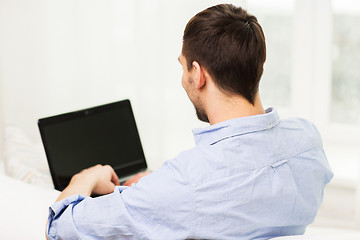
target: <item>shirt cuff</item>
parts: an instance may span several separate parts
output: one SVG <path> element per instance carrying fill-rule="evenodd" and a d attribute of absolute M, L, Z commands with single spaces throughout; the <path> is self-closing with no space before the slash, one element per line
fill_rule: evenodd
<path fill-rule="evenodd" d="M 122 191 L 127 189 L 131 187 L 127 186 L 116 186 L 114 190 L 115 191 L 113 192 L 118 191 L 121 193 Z"/>
<path fill-rule="evenodd" d="M 77 203 L 85 199 L 85 196 L 81 195 L 75 195 L 71 196 L 55 203 L 51 206 L 50 207 L 50 211 L 52 210 L 54 213 L 54 217 L 57 217 L 63 210 L 64 209 L 69 205 L 73 203 Z"/>
<path fill-rule="evenodd" d="M 75 205 L 85 199 L 86 197 L 82 195 L 74 195 L 57 202 L 50 206 L 49 211 L 48 221 L 46 229 L 46 233 L 49 239 L 55 239 L 56 233 L 55 226 L 53 226 L 53 221 L 61 215 L 64 210 L 71 204 L 75 204 Z"/>
<path fill-rule="evenodd" d="M 56 239 L 57 237 L 57 233 L 56 228 L 57 230 L 57 224 L 58 220 L 70 204 L 71 205 L 76 205 L 88 197 L 81 195 L 74 195 L 57 202 L 50 206 L 49 211 L 48 222 L 46 228 L 46 233 L 49 239 Z M 127 186 L 117 186 L 114 188 L 114 192 L 120 192 L 120 193 L 124 190 L 129 189 L 129 187 Z"/>

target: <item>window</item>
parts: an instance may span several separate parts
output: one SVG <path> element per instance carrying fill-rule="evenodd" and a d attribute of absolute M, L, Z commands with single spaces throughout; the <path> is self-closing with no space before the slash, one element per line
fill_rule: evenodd
<path fill-rule="evenodd" d="M 360 155 L 358 139 L 360 135 L 360 34 L 356 23 L 360 22 L 360 2 L 353 0 L 315 0 L 273 1 L 254 0 L 245 2 L 248 10 L 257 17 L 264 30 L 267 43 L 267 57 L 261 82 L 260 89 L 264 107 L 273 106 L 278 107 L 281 117 L 303 117 L 315 123 L 323 137 L 325 151 L 335 174 L 335 182 L 355 184 L 360 174 Z"/>
<path fill-rule="evenodd" d="M 357 26 L 360 21 L 360 2 L 356 1 L 333 0 L 333 28 L 332 51 L 332 76 L 331 121 L 339 123 L 350 124 L 360 124 L 360 28 Z"/>
<path fill-rule="evenodd" d="M 322 136 L 325 152 L 335 175 L 330 185 L 335 195 L 328 195 L 329 200 L 325 200 L 325 210 L 319 214 L 321 220 L 317 220 L 318 225 L 323 224 L 337 226 L 355 226 L 356 222 L 360 222 L 360 206 L 359 201 L 360 195 L 356 198 L 354 192 L 360 190 L 360 79 L 360 31 L 357 25 L 360 21 L 360 2 L 355 0 L 305 0 L 283 1 L 247 0 L 248 11 L 257 17 L 264 30 L 267 43 L 267 59 L 260 87 L 261 96 L 265 107 L 274 106 L 278 109 L 281 117 L 303 117 L 315 123 Z M 352 214 L 343 214 L 338 212 L 337 197 L 340 191 L 350 192 L 347 196 L 349 203 L 344 210 Z"/>
<path fill-rule="evenodd" d="M 272 106 L 290 107 L 291 103 L 291 75 L 292 53 L 291 49 L 292 43 L 293 13 L 294 3 L 296 1 L 283 1 L 279 0 L 270 2 L 259 0 L 251 1 L 247 1 L 248 11 L 257 17 L 259 22 L 263 28 L 266 40 L 267 50 L 267 57 L 264 68 L 264 73 L 260 85 L 260 90 L 265 107 Z"/>

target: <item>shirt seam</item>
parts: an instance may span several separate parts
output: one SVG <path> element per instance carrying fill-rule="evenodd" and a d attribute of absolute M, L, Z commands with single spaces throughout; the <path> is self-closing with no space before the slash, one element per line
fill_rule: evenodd
<path fill-rule="evenodd" d="M 296 154 L 288 156 L 289 157 L 281 158 L 271 163 L 266 163 L 268 164 L 263 165 L 253 168 L 245 169 L 241 171 L 237 172 L 238 174 L 246 172 L 258 170 L 266 167 L 270 167 L 276 163 L 281 162 L 279 161 L 289 160 L 287 161 L 288 163 L 290 159 L 302 154 L 303 154 L 317 148 L 321 149 L 322 147 L 320 144 L 319 146 L 315 146 L 308 149 L 300 152 Z M 224 177 L 216 179 L 202 183 L 199 185 L 197 185 L 197 187 L 201 187 L 203 184 L 207 184 L 212 181 L 215 181 L 219 179 L 223 179 L 229 177 L 233 177 L 231 176 L 227 176 L 225 177 Z"/>
<path fill-rule="evenodd" d="M 308 148 L 305 150 L 299 152 L 295 154 L 291 155 L 290 156 L 281 158 L 277 160 L 272 163 L 264 165 L 263 167 L 270 166 L 278 162 L 286 160 L 290 160 L 290 159 L 302 154 L 306 153 L 310 151 L 318 148 L 320 149 L 323 147 L 320 145 L 316 145 L 318 146 L 315 146 Z"/>
<path fill-rule="evenodd" d="M 318 146 L 309 147 L 311 148 L 306 148 L 306 150 L 303 150 L 297 153 L 290 155 L 289 156 L 280 158 L 271 163 L 266 164 L 260 167 L 259 168 L 261 168 L 273 165 L 274 164 L 281 161 L 288 160 L 297 156 L 308 152 L 317 148 L 321 149 L 322 147 L 322 145 L 316 145 Z M 249 170 L 254 170 L 258 168 L 254 168 L 252 169 Z"/>
<path fill-rule="evenodd" d="M 235 137 L 245 135 L 254 133 L 268 130 L 272 128 L 274 127 L 272 127 L 270 128 L 265 128 L 249 131 L 244 132 L 231 135 L 224 137 L 214 141 L 210 141 L 212 142 L 208 145 L 214 145 L 224 140 Z"/>

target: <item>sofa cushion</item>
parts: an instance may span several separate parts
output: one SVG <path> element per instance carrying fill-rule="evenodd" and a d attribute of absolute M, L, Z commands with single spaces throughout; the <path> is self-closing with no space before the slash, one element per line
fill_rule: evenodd
<path fill-rule="evenodd" d="M 28 239 L 32 240 L 45 238 L 45 226 L 49 211 L 49 206 L 54 203 L 61 192 L 52 189 L 36 186 L 19 181 L 4 175 L 5 174 L 0 174 L 0 190 L 1 194 L 0 215 L 0 224 L 1 228 L 0 235 L 0 240 L 11 240 Z"/>
<path fill-rule="evenodd" d="M 18 127 L 14 126 L 6 126 L 4 133 L 4 158 L 5 172 L 7 175 L 19 180 L 36 185 L 38 185 L 53 188 L 53 185 L 46 158 L 45 152 L 41 143 L 37 144 L 31 142 L 24 132 Z"/>
<path fill-rule="evenodd" d="M 328 228 L 314 228 L 315 230 L 310 229 L 304 235 L 288 236 L 273 238 L 270 240 L 351 240 L 360 239 L 360 231 L 350 230 L 346 229 Z"/>

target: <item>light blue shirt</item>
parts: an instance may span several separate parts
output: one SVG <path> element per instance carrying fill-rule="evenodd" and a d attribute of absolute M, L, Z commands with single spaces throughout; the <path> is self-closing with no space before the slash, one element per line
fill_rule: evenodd
<path fill-rule="evenodd" d="M 327 161 L 320 136 L 314 125 L 303 119 L 280 120 L 275 109 L 269 108 L 265 114 L 228 120 L 211 126 L 193 131 L 197 147 L 181 153 L 175 158 L 166 162 L 160 169 L 145 177 L 131 187 L 119 187 L 111 194 L 96 198 L 86 197 L 79 195 L 70 197 L 54 204 L 50 208 L 49 220 L 47 232 L 50 239 L 177 239 L 193 238 L 198 239 L 268 239 L 276 236 L 303 234 L 307 225 L 312 223 L 322 201 L 324 187 L 331 179 L 333 175 Z"/>

